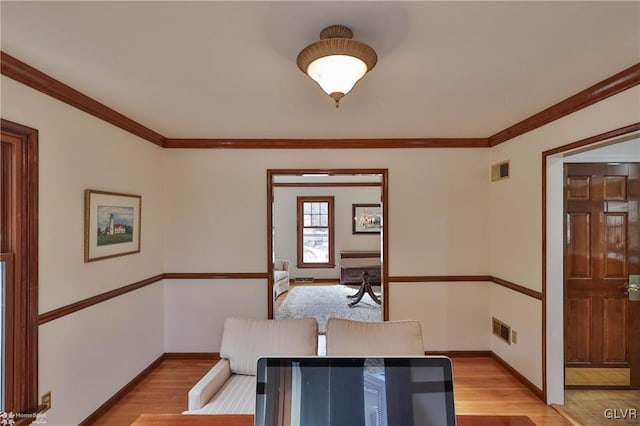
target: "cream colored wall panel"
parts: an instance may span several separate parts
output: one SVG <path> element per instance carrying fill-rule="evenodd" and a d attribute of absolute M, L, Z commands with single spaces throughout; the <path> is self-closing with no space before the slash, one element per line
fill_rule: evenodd
<path fill-rule="evenodd" d="M 159 182 L 159 165 L 162 149 L 105 122 L 2 76 L 2 118 L 35 128 L 39 131 L 39 312 L 43 313 L 94 295 L 162 273 L 163 242 L 162 227 L 162 188 Z M 84 189 L 93 189 L 142 195 L 141 253 L 105 260 L 84 263 Z"/>
<path fill-rule="evenodd" d="M 164 306 L 165 352 L 218 352 L 221 343 L 224 320 L 228 317 L 267 318 L 267 285 L 266 280 L 243 280 L 239 279 L 227 280 L 165 280 L 164 297 Z"/>
<path fill-rule="evenodd" d="M 164 352 L 163 293 L 163 283 L 159 282 L 39 326 L 39 393 L 52 392 L 52 409 L 46 412 L 46 424 L 56 426 L 77 425 L 159 357 Z"/>
<path fill-rule="evenodd" d="M 391 211 L 387 222 L 390 235 L 389 272 L 391 276 L 432 275 L 487 275 L 489 240 L 490 236 L 486 224 L 488 220 L 488 193 L 489 187 L 488 150 L 468 149 L 459 151 L 434 149 L 420 152 L 407 150 L 403 157 L 398 159 L 398 167 L 391 170 L 389 206 Z"/>
<path fill-rule="evenodd" d="M 165 272 L 266 272 L 267 258 L 266 229 L 266 168 L 256 167 L 251 160 L 261 155 L 251 150 L 242 150 L 243 156 L 226 156 L 228 152 L 215 150 L 166 150 L 164 157 L 165 161 L 163 186 L 165 191 L 164 228 L 166 244 L 165 259 Z"/>
<path fill-rule="evenodd" d="M 538 388 L 542 389 L 542 303 L 538 300 L 492 283 L 490 301 L 491 316 L 510 326 L 512 330 L 517 332 L 517 343 L 508 344 L 495 336 L 491 335 L 491 350 L 524 376 Z"/>
<path fill-rule="evenodd" d="M 489 311 L 490 301 L 490 283 L 484 282 L 446 282 L 442 283 L 392 283 L 390 287 L 389 304 L 390 320 L 416 319 L 421 322 L 425 351 L 461 351 L 470 350 L 475 351 L 490 350 L 491 346 L 489 336 L 491 328 Z"/>
<path fill-rule="evenodd" d="M 170 149 L 164 152 L 164 188 L 166 192 L 165 225 L 166 244 L 165 269 L 172 272 L 195 271 L 267 271 L 266 228 L 266 169 L 341 168 L 385 168 L 389 170 L 389 216 L 387 221 L 390 246 L 389 254 L 390 275 L 487 275 L 489 236 L 487 225 L 488 211 L 489 172 L 486 166 L 489 156 L 488 149 L 340 150 L 338 155 L 332 150 L 190 150 Z"/>

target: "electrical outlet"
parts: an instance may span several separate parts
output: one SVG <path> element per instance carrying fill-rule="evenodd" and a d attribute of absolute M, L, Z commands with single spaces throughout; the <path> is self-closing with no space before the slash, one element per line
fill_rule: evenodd
<path fill-rule="evenodd" d="M 515 344 L 517 344 L 517 332 L 514 330 L 512 330 L 512 342 Z"/>
<path fill-rule="evenodd" d="M 41 406 L 42 404 L 45 408 L 40 412 L 43 412 L 49 410 L 51 407 L 51 391 L 49 391 L 41 396 Z"/>

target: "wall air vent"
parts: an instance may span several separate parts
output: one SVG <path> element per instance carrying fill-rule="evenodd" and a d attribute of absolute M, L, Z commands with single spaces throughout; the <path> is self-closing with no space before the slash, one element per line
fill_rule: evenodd
<path fill-rule="evenodd" d="M 297 277 L 294 279 L 294 283 L 297 284 L 307 284 L 315 282 L 313 277 Z"/>
<path fill-rule="evenodd" d="M 503 180 L 508 178 L 510 174 L 509 167 L 509 160 L 504 162 L 498 163 L 491 166 L 491 178 L 492 182 Z"/>
<path fill-rule="evenodd" d="M 511 334 L 511 327 L 496 319 L 497 318 L 492 318 L 492 330 L 493 334 L 508 344 L 511 344 L 510 338 Z"/>

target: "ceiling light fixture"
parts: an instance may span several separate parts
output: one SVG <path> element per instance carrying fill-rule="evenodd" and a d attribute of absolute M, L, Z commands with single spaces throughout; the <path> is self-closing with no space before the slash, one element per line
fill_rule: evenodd
<path fill-rule="evenodd" d="M 337 108 L 342 97 L 346 95 L 362 77 L 377 64 L 377 55 L 373 48 L 362 42 L 353 40 L 353 31 L 344 25 L 332 25 L 322 30 L 320 34 L 320 40 L 307 46 L 297 56 L 297 66 L 312 79 L 318 83 L 324 92 L 334 99 Z"/>

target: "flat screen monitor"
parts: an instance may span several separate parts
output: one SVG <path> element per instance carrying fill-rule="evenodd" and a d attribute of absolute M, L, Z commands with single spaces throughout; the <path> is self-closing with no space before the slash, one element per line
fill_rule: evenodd
<path fill-rule="evenodd" d="M 255 426 L 456 426 L 454 402 L 452 364 L 448 357 L 266 357 L 258 359 L 257 372 Z"/>

